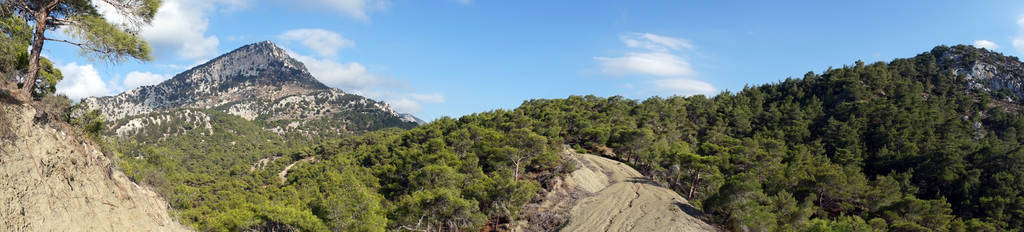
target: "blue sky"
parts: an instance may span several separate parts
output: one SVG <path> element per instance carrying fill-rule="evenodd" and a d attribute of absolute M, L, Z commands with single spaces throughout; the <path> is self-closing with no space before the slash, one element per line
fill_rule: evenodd
<path fill-rule="evenodd" d="M 409 112 L 427 120 L 503 108 L 512 109 L 525 100 L 537 98 L 562 98 L 572 95 L 624 96 L 635 99 L 657 96 L 708 94 L 740 90 L 745 84 L 758 85 L 863 60 L 869 62 L 914 56 L 937 45 L 971 44 L 1015 56 L 1024 55 L 1024 1 L 773 1 L 769 3 L 729 1 L 505 1 L 483 0 L 273 0 L 165 0 L 152 26 L 142 30 L 142 35 L 154 47 L 154 61 L 110 64 L 79 57 L 77 48 L 51 42 L 44 47 L 44 55 L 55 60 L 67 78 L 57 88 L 73 98 L 113 94 L 142 85 L 150 85 L 245 44 L 271 39 L 305 64 L 315 76 L 332 87 L 386 101 L 400 111 Z"/>

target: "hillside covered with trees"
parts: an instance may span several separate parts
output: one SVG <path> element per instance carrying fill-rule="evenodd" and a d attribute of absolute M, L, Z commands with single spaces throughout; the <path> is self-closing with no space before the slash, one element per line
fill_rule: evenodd
<path fill-rule="evenodd" d="M 187 135 L 147 144 L 119 144 L 121 165 L 134 179 L 160 188 L 185 222 L 201 230 L 239 230 L 249 228 L 292 228 L 304 230 L 383 230 L 388 229 L 473 230 L 498 227 L 515 219 L 520 209 L 553 176 L 573 171 L 555 152 L 562 144 L 627 162 L 665 186 L 671 187 L 707 213 L 709 220 L 733 231 L 1017 231 L 1024 227 L 1024 153 L 1021 148 L 1024 126 L 1017 97 L 1005 91 L 985 91 L 968 87 L 964 75 L 955 75 L 939 57 L 952 51 L 965 59 L 979 59 L 989 52 L 965 46 L 939 47 L 912 58 L 844 67 L 710 97 L 655 97 L 640 101 L 617 97 L 573 96 L 566 99 L 529 100 L 515 110 L 501 110 L 443 119 L 408 130 L 392 129 L 347 137 L 308 147 L 298 144 L 288 145 L 258 129 L 217 131 L 209 135 Z M 236 148 L 213 149 L 230 143 Z"/>
<path fill-rule="evenodd" d="M 703 219 L 728 231 L 1024 231 L 1024 63 L 1017 59 L 970 46 L 940 46 L 911 58 L 869 64 L 862 62 L 712 96 L 698 95 L 636 99 L 590 96 L 528 100 L 516 109 L 484 112 L 455 118 L 444 117 L 420 126 L 416 118 L 393 110 L 388 104 L 337 90 L 330 90 L 297 60 L 269 41 L 258 43 L 171 78 L 170 83 L 112 97 L 86 98 L 97 110 L 55 93 L 64 76 L 55 61 L 69 59 L 44 53 L 43 43 L 71 45 L 87 59 L 112 63 L 153 60 L 152 51 L 142 32 L 156 19 L 161 0 L 106 0 L 109 10 L 84 0 L 27 1 L 0 0 L 0 120 L 0 163 L 17 164 L 2 184 L 13 202 L 29 205 L 30 209 L 13 204 L 1 212 L 3 218 L 33 218 L 2 227 L 24 230 L 34 223 L 50 228 L 79 226 L 51 219 L 61 217 L 101 228 L 123 223 L 106 223 L 94 209 L 121 208 L 102 199 L 130 202 L 122 208 L 139 209 L 165 228 L 185 226 L 202 231 L 504 231 L 529 211 L 523 207 L 577 167 L 558 152 L 565 146 L 627 163 L 657 184 L 674 190 L 703 212 Z M 685 40 L 646 33 L 650 44 L 641 44 L 637 33 L 620 38 L 627 46 L 684 63 L 672 52 L 693 47 Z M 41 196 L 40 201 L 79 205 L 62 211 L 28 199 Z M 114 9 L 120 22 L 111 22 L 100 12 Z M 129 210 L 114 215 L 129 221 L 136 214 Z M 37 213 L 76 213 L 53 216 Z M 167 214 L 163 200 L 174 210 Z M 210 100 L 230 94 L 230 99 Z"/>

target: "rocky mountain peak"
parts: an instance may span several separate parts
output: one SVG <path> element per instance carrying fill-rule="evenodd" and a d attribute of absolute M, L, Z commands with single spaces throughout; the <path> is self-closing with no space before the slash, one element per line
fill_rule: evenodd
<path fill-rule="evenodd" d="M 263 41 L 243 46 L 212 60 L 211 63 L 231 63 L 253 66 L 266 66 L 272 64 L 280 64 L 287 68 L 291 68 L 309 73 L 303 64 L 292 58 L 288 55 L 286 51 L 270 41 Z"/>
<path fill-rule="evenodd" d="M 285 50 L 268 41 L 263 41 L 243 46 L 184 72 L 174 77 L 171 81 L 185 82 L 193 84 L 230 82 L 237 83 L 249 81 L 255 79 L 271 77 L 269 81 L 276 83 L 281 82 L 295 82 L 309 88 L 321 89 L 326 87 L 312 76 L 302 63 L 290 57 Z"/>
<path fill-rule="evenodd" d="M 153 86 L 143 86 L 114 96 L 86 98 L 82 100 L 90 109 L 97 109 L 110 121 L 127 120 L 122 128 L 112 128 L 120 134 L 141 131 L 150 126 L 163 124 L 169 121 L 186 121 L 192 125 L 209 118 L 198 113 L 182 112 L 176 110 L 185 109 L 196 109 L 217 111 L 237 116 L 249 121 L 258 121 L 268 130 L 281 133 L 296 131 L 315 133 L 325 132 L 342 133 L 366 131 L 394 126 L 408 128 L 421 121 L 410 115 L 400 115 L 386 103 L 347 93 L 325 85 L 312 76 L 301 62 L 289 56 L 288 52 L 269 41 L 264 41 L 243 46 L 183 72 L 166 81 Z"/>
<path fill-rule="evenodd" d="M 306 69 L 302 63 L 290 57 L 285 50 L 268 41 L 264 41 L 241 47 L 176 75 L 172 78 L 154 86 L 145 86 L 125 92 L 103 102 L 98 98 L 88 98 L 83 101 L 96 107 L 104 108 L 104 113 L 112 120 L 157 111 L 184 107 L 201 108 L 210 108 L 244 100 L 274 100 L 288 95 L 303 94 L 330 90 L 330 88 L 315 79 Z M 333 90 L 342 94 L 341 90 Z"/>

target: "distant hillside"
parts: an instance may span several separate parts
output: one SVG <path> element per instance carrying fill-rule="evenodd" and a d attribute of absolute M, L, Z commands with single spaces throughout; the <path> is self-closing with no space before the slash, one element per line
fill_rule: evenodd
<path fill-rule="evenodd" d="M 131 136 L 133 131 L 139 131 L 157 121 L 153 117 L 163 117 L 163 121 L 176 119 L 171 115 L 160 115 L 178 109 L 210 109 L 234 115 L 256 123 L 268 130 L 280 133 L 296 133 L 316 136 L 358 133 L 390 127 L 409 128 L 418 124 L 418 119 L 409 115 L 397 113 L 386 103 L 370 99 L 325 86 L 310 74 L 302 63 L 288 56 L 286 52 L 269 41 L 244 46 L 179 74 L 157 85 L 140 87 L 115 96 L 86 98 L 81 101 L 91 109 L 99 110 L 112 124 L 111 131 L 121 131 L 118 136 Z"/>

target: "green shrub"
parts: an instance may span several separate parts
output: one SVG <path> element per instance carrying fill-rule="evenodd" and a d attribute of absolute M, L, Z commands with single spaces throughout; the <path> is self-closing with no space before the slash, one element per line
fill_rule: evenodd
<path fill-rule="evenodd" d="M 70 114 L 72 107 L 72 101 L 67 97 L 63 95 L 48 94 L 39 98 L 39 101 L 33 102 L 33 105 L 37 111 L 37 118 L 44 120 L 47 122 L 54 121 L 69 122 Z"/>
<path fill-rule="evenodd" d="M 105 128 L 104 116 L 97 110 L 91 110 L 87 112 L 76 118 L 71 118 L 71 124 L 81 129 L 87 136 L 91 138 L 95 141 L 99 142 L 102 135 L 102 133 Z"/>

